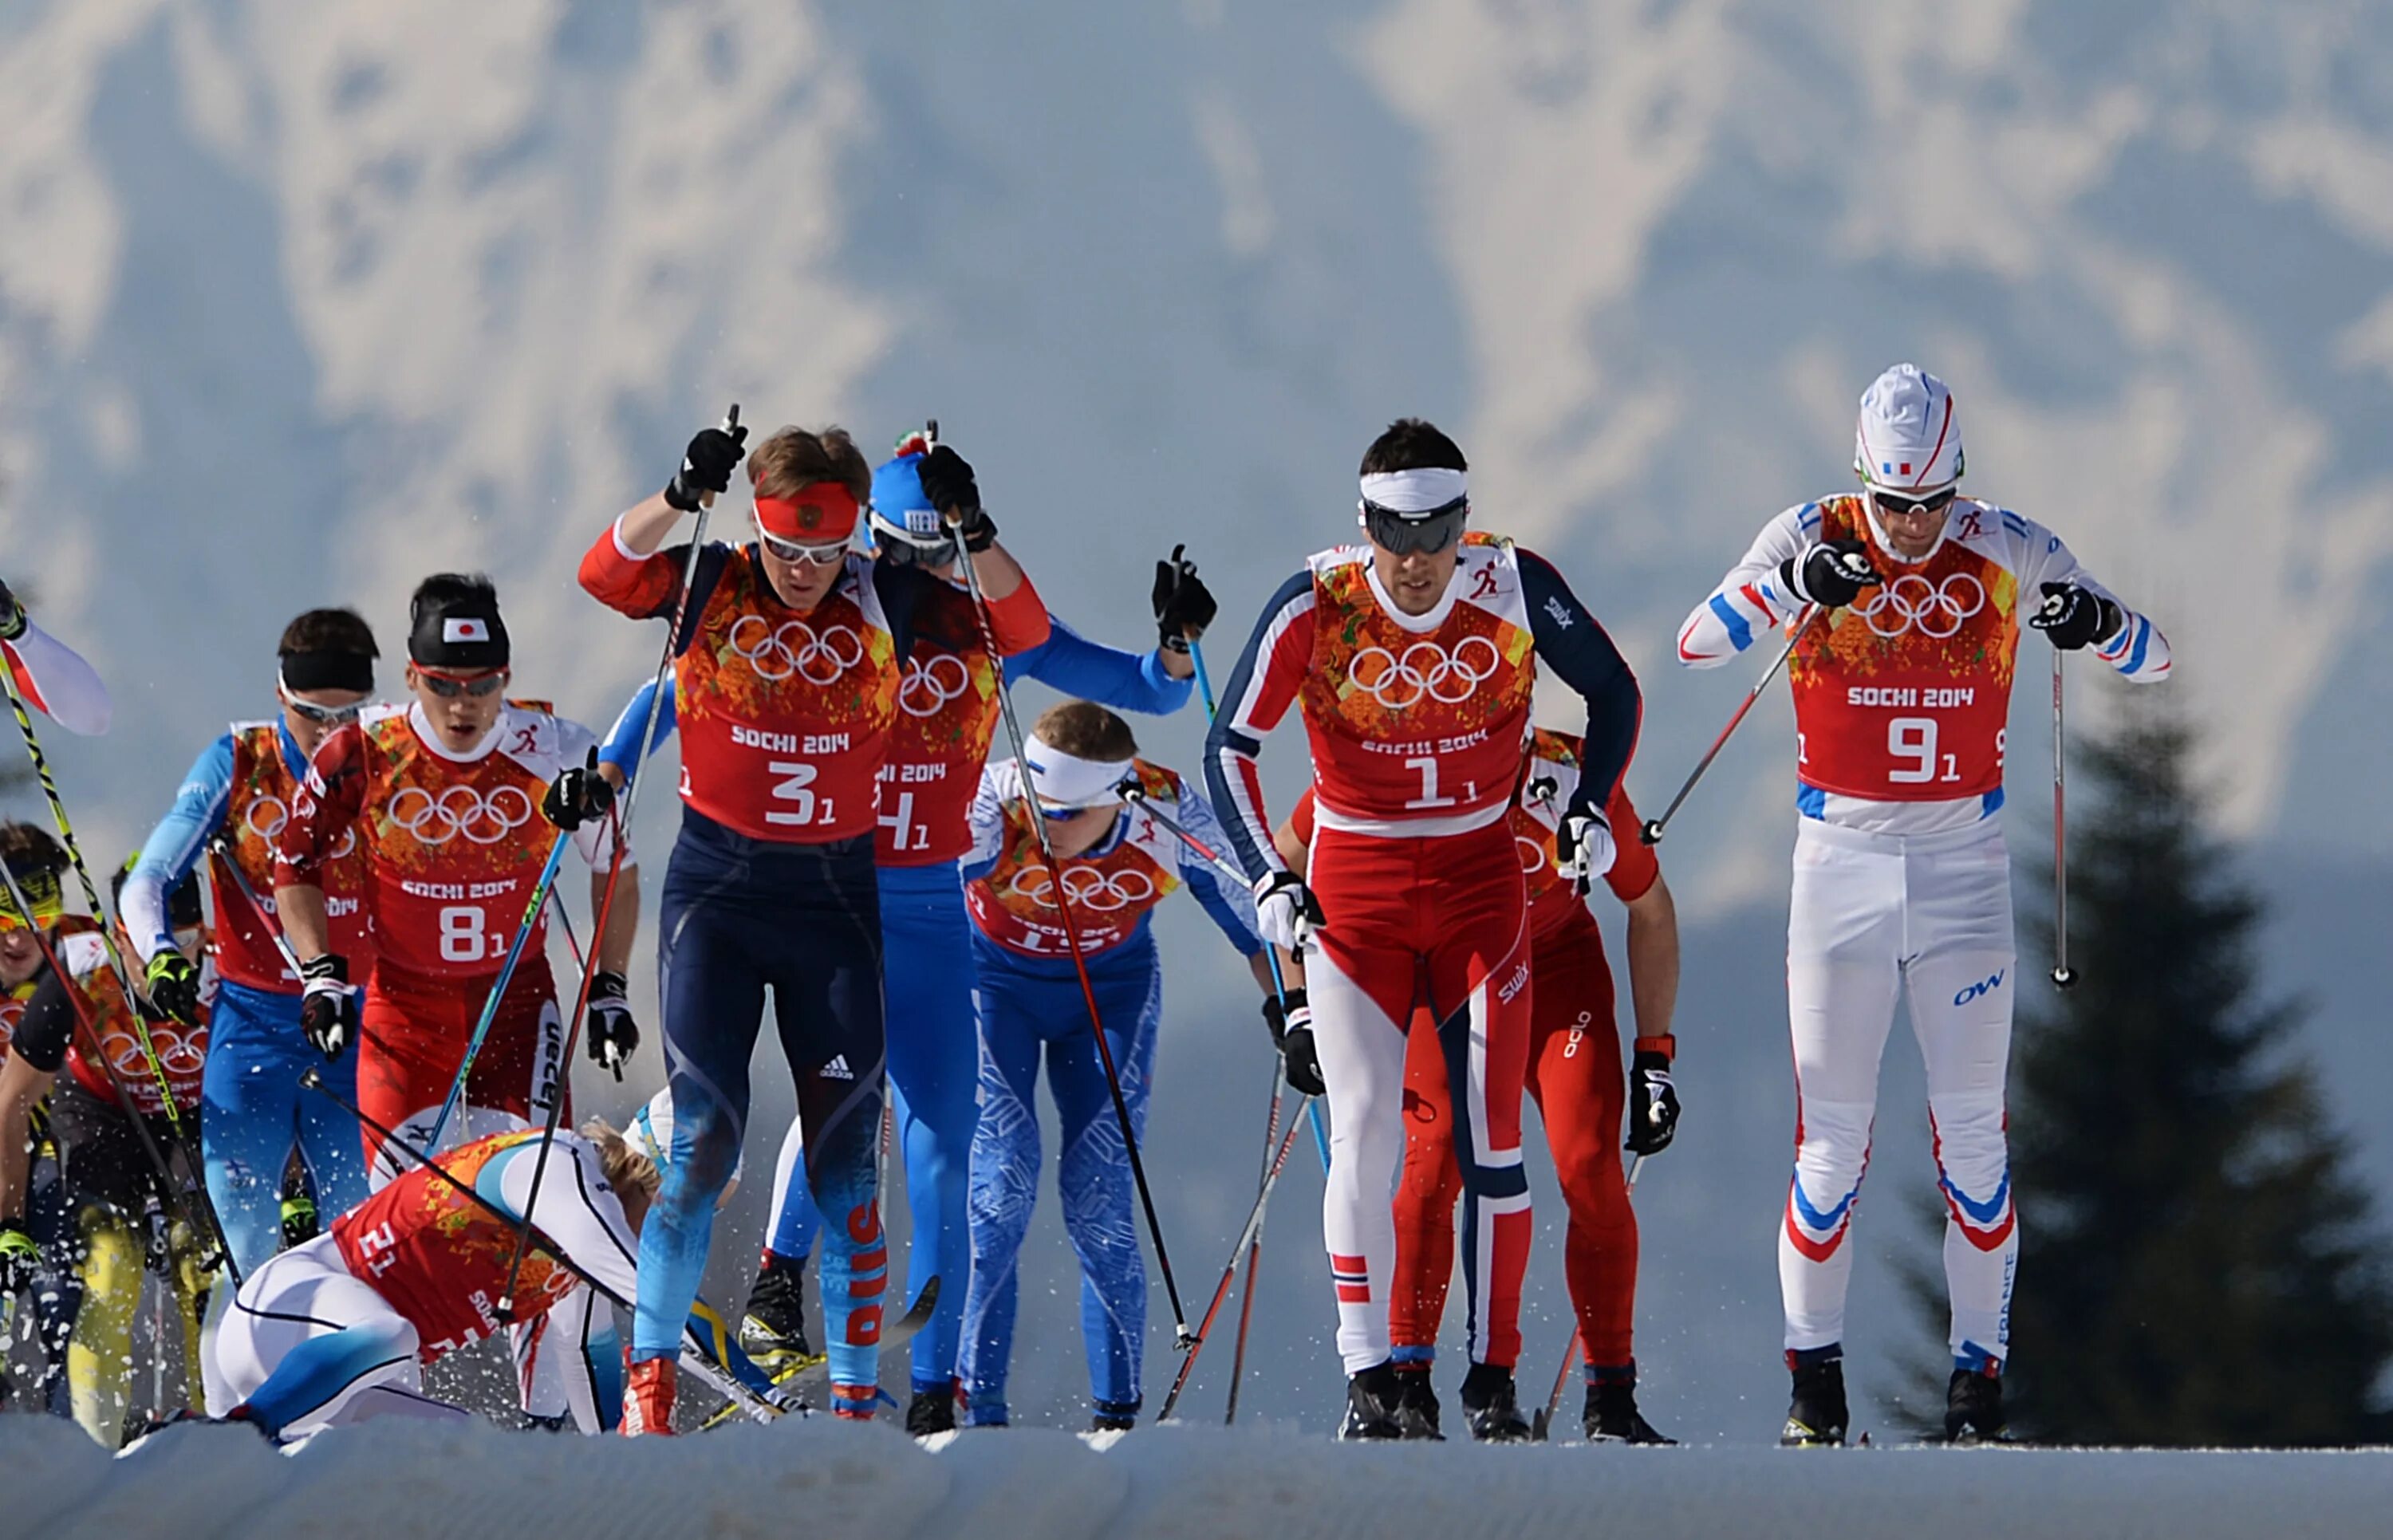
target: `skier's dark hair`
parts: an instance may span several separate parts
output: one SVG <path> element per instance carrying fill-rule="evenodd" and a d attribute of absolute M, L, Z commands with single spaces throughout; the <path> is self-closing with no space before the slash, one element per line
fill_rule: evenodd
<path fill-rule="evenodd" d="M 62 872 L 68 864 L 63 849 L 49 832 L 30 823 L 9 819 L 0 823 L 0 860 L 20 882 L 33 874 Z M 6 906 L 5 890 L 0 890 L 0 907 Z"/>
<path fill-rule="evenodd" d="M 1414 469 L 1444 468 L 1463 472 L 1469 469 L 1464 455 L 1453 439 L 1424 419 L 1408 417 L 1395 421 L 1374 440 L 1362 458 L 1359 474 L 1369 475 Z"/>
<path fill-rule="evenodd" d="M 494 612 L 497 603 L 495 585 L 487 573 L 435 573 L 422 581 L 411 598 L 410 610 L 411 618 L 420 617 L 426 609 L 446 610 L 469 601 L 479 601 L 477 609 L 486 607 Z"/>
<path fill-rule="evenodd" d="M 370 624 L 355 610 L 345 607 L 311 609 L 297 616 L 286 627 L 276 650 L 283 656 L 332 653 L 374 659 L 380 656 Z"/>
<path fill-rule="evenodd" d="M 1033 735 L 1051 748 L 1084 760 L 1101 763 L 1126 761 L 1138 752 L 1133 734 L 1124 720 L 1100 704 L 1073 699 L 1048 709 L 1034 724 Z"/>

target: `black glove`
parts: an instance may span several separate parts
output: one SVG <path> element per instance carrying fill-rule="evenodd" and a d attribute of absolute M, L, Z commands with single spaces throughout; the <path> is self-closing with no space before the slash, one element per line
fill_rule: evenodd
<path fill-rule="evenodd" d="M 2047 582 L 2042 584 L 2043 600 L 2028 624 L 2043 633 L 2056 650 L 2077 651 L 2100 640 L 2114 636 L 2125 623 L 2125 615 L 2119 604 L 2088 589 L 2072 583 Z"/>
<path fill-rule="evenodd" d="M 739 408 L 732 406 L 723 425 L 703 429 L 689 441 L 682 467 L 662 493 L 669 505 L 682 512 L 696 512 L 701 505 L 702 494 L 720 494 L 727 491 L 731 474 L 743 458 L 748 429 L 738 423 Z"/>
<path fill-rule="evenodd" d="M 150 1005 L 169 1019 L 186 1025 L 198 1025 L 201 998 L 201 971 L 178 951 L 168 948 L 150 959 L 145 972 L 145 987 Z"/>
<path fill-rule="evenodd" d="M 17 1219 L 0 1219 L 0 1298 L 8 1298 L 33 1288 L 40 1265 L 40 1251 L 22 1221 Z"/>
<path fill-rule="evenodd" d="M 0 640 L 12 641 L 21 638 L 27 624 L 26 611 L 5 582 L 0 582 Z"/>
<path fill-rule="evenodd" d="M 1672 1055 L 1657 1049 L 1641 1046 L 1633 1052 L 1629 1084 L 1628 1128 L 1626 1147 L 1633 1155 L 1652 1156 L 1671 1143 L 1681 1109 L 1671 1077 Z M 1670 1039 L 1640 1039 L 1643 1042 Z"/>
<path fill-rule="evenodd" d="M 594 975 L 586 1022 L 588 1057 L 611 1072 L 619 1083 L 622 1078 L 622 1068 L 639 1045 L 640 1034 L 628 1005 L 626 978 L 618 972 L 600 971 Z"/>
<path fill-rule="evenodd" d="M 1803 552 L 1781 564 L 1782 582 L 1799 598 L 1832 609 L 1850 605 L 1864 587 L 1874 586 L 1883 581 L 1868 561 L 1864 542 L 1850 538 L 1810 544 Z"/>
<path fill-rule="evenodd" d="M 304 985 L 301 1022 L 304 1036 L 329 1061 L 337 1059 L 345 1050 L 359 1025 L 359 991 L 348 983 L 345 959 L 336 954 L 328 953 L 302 963 Z"/>
<path fill-rule="evenodd" d="M 558 829 L 569 832 L 605 816 L 615 802 L 615 790 L 600 772 L 597 749 L 591 747 L 585 765 L 563 769 L 549 787 L 542 803 L 543 816 Z"/>
<path fill-rule="evenodd" d="M 1300 987 L 1285 991 L 1285 1007 L 1278 994 L 1265 998 L 1262 1010 L 1274 1042 L 1282 1056 L 1288 1084 L 1301 1094 L 1317 1097 L 1325 1093 L 1311 1023 L 1312 1019 L 1306 993 Z"/>
<path fill-rule="evenodd" d="M 1157 562 L 1151 597 L 1162 647 L 1183 653 L 1210 625 L 1218 614 L 1218 604 L 1197 575 L 1196 564 L 1183 558 L 1184 545 L 1176 545 L 1170 559 Z"/>
<path fill-rule="evenodd" d="M 996 541 L 997 528 L 983 507 L 973 467 L 953 449 L 941 444 L 929 450 L 917 467 L 922 491 L 933 507 L 950 519 L 963 536 L 967 552 L 985 552 Z"/>

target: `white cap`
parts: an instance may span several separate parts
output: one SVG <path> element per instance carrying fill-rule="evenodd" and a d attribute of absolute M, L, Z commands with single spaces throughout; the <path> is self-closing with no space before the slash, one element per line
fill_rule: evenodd
<path fill-rule="evenodd" d="M 669 1088 L 660 1090 L 633 1116 L 625 1133 L 633 1147 L 650 1156 L 661 1172 L 671 1165 L 673 1125 L 673 1095 Z M 744 1154 L 736 1164 L 726 1194 L 738 1183 L 744 1169 Z"/>
<path fill-rule="evenodd" d="M 1951 393 L 1943 382 L 1909 362 L 1894 365 L 1876 378 L 1861 398 L 1857 424 L 1855 468 L 1867 485 L 1907 494 L 1936 491 L 1959 480 L 1964 469 L 1962 439 Z"/>

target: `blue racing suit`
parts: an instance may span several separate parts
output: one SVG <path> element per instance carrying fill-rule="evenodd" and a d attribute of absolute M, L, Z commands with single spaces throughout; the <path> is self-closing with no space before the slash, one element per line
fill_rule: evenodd
<path fill-rule="evenodd" d="M 1092 1403 L 1100 1416 L 1127 1419 L 1140 1409 L 1146 1280 L 1138 1241 L 1133 1177 L 1080 981 L 1054 907 L 1056 888 L 1023 817 L 1018 767 L 1011 761 L 989 766 L 974 807 L 974 853 L 965 860 L 978 986 L 980 1119 L 973 1145 L 970 1208 L 973 1259 L 959 1372 L 974 1425 L 1002 1425 L 1010 1419 L 1004 1392 L 1019 1291 L 1016 1260 L 1034 1207 L 1041 1157 L 1033 1096 L 1042 1054 L 1059 1121 L 1059 1186 L 1065 1222 L 1082 1270 L 1081 1314 Z M 1213 870 L 1141 810 L 1125 808 L 1105 838 L 1068 863 L 1064 889 L 1134 1137 L 1142 1137 L 1161 1011 L 1161 970 L 1151 925 L 1152 907 L 1183 883 L 1244 957 L 1261 952 L 1247 890 L 1221 884 Z M 1217 850 L 1223 836 L 1208 804 L 1173 773 L 1137 763 L 1150 800 Z"/>
<path fill-rule="evenodd" d="M 341 1100 L 355 1104 L 358 1053 L 352 1047 L 329 1064 L 301 1033 L 299 984 L 277 959 L 269 974 L 281 988 L 224 979 L 213 999 L 201 1106 L 201 1131 L 206 1183 L 234 1259 L 244 1277 L 281 1247 L 281 1178 L 294 1141 L 310 1175 L 320 1213 L 339 1214 L 366 1197 L 369 1188 L 360 1126 L 331 1096 L 301 1092 L 300 1076 L 314 1067 Z M 166 898 L 201 865 L 220 835 L 231 843 L 252 835 L 269 841 L 287 814 L 288 789 L 275 794 L 278 769 L 293 786 L 305 777 L 308 763 L 286 725 L 272 727 L 281 763 L 256 767 L 265 784 L 236 784 L 236 735 L 247 734 L 264 742 L 264 724 L 250 724 L 221 735 L 198 757 L 166 815 L 146 840 L 121 897 L 124 921 L 144 961 L 175 946 Z M 216 916 L 213 941 L 224 972 L 227 948 L 256 935 L 261 920 L 225 875 L 222 857 L 209 865 Z M 270 907 L 270 891 L 255 896 Z"/>

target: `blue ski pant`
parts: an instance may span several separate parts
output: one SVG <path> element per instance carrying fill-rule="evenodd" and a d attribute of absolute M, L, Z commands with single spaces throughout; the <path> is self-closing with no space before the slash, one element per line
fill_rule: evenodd
<path fill-rule="evenodd" d="M 331 1064 L 305 1038 L 300 1028 L 300 997 L 227 983 L 220 985 L 212 1009 L 201 1101 L 201 1133 L 206 1183 L 235 1261 L 244 1277 L 272 1257 L 281 1246 L 281 1181 L 294 1142 L 314 1185 L 318 1208 L 325 1222 L 369 1195 L 368 1171 L 360 1126 L 332 1097 L 301 1089 L 300 1077 L 312 1067 L 342 1100 L 355 1105 L 358 1051 L 353 1045 Z"/>
<path fill-rule="evenodd" d="M 1004 1395 L 1018 1297 L 1017 1258 L 1035 1204 L 1041 1157 L 1034 1096 L 1042 1058 L 1059 1124 L 1058 1185 L 1065 1224 L 1082 1271 L 1081 1320 L 1092 1402 L 1102 1410 L 1126 1416 L 1139 1408 L 1147 1286 L 1131 1168 L 1079 979 L 1067 961 L 1026 959 L 977 939 L 980 1118 L 973 1144 L 970 1207 L 972 1269 L 965 1304 L 961 1370 L 972 1423 L 989 1426 L 1010 1420 Z M 1143 934 L 1089 960 L 1091 978 L 1134 1134 L 1143 1135 L 1161 1004 L 1160 958 L 1150 935 Z"/>
<path fill-rule="evenodd" d="M 955 1378 L 969 1260 L 967 1189 L 977 1108 L 978 1057 L 973 999 L 975 953 L 959 867 L 948 863 L 932 867 L 881 868 L 878 875 L 885 966 L 888 1076 L 911 1220 L 906 1299 L 912 1301 L 935 1276 L 941 1281 L 940 1299 L 931 1322 L 910 1344 L 912 1390 L 934 1391 Z M 793 1121 L 777 1166 L 775 1216 L 767 1248 L 783 1259 L 801 1259 L 810 1252 L 822 1220 L 805 1182 L 791 1180 L 804 1155 L 804 1125 Z"/>
<path fill-rule="evenodd" d="M 769 989 L 805 1136 L 805 1171 L 816 1204 L 834 1220 L 828 1226 L 820 1290 L 832 1384 L 855 1390 L 875 1387 L 888 1254 L 878 1214 L 875 1155 L 884 1077 L 881 933 L 871 837 L 805 846 L 753 841 L 687 809 L 662 889 L 659 946 L 664 1047 L 673 1115 L 673 1145 L 660 1193 L 642 1229 L 633 1358 L 673 1357 L 707 1260 L 716 1202 L 739 1160 L 750 1103 L 749 1067 Z"/>

